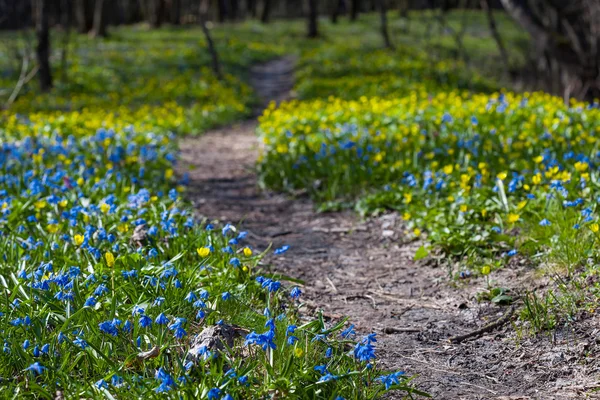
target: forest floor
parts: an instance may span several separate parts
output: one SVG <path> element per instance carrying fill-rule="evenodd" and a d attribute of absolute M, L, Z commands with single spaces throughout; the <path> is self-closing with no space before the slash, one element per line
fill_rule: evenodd
<path fill-rule="evenodd" d="M 249 232 L 248 243 L 261 252 L 272 244 L 274 248 L 286 244 L 292 246 L 288 252 L 279 256 L 270 255 L 263 259 L 263 267 L 304 281 L 303 289 L 307 316 L 322 309 L 326 320 L 334 321 L 348 315 L 360 333 L 378 333 L 377 354 L 382 367 L 418 376 L 415 381 L 420 389 L 430 393 L 435 399 L 547 399 L 600 398 L 595 390 L 600 387 L 600 366 L 598 344 L 600 340 L 600 321 L 590 318 L 539 336 L 521 335 L 510 323 L 461 343 L 449 343 L 449 337 L 472 332 L 504 315 L 508 309 L 486 302 L 476 302 L 476 294 L 486 286 L 484 280 L 456 281 L 449 278 L 447 270 L 432 263 L 412 261 L 420 243 L 404 241 L 402 219 L 395 212 L 363 220 L 353 211 L 318 213 L 311 200 L 260 190 L 254 170 L 260 145 L 255 132 L 257 121 L 251 120 L 182 140 L 179 173 L 188 172 L 191 178 L 188 195 L 199 215 L 235 225 Z M 251 81 L 264 105 L 270 100 L 281 101 L 290 95 L 293 84 L 293 58 L 282 58 L 254 68 Z M 494 285 L 517 290 L 545 284 L 533 271 L 516 263 L 499 273 Z"/>

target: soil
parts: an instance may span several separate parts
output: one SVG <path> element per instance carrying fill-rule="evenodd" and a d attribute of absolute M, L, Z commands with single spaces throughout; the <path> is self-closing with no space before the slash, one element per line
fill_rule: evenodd
<path fill-rule="evenodd" d="M 532 336 L 525 333 L 512 322 L 459 344 L 449 343 L 449 337 L 474 331 L 504 315 L 509 308 L 476 301 L 476 294 L 485 289 L 486 283 L 482 278 L 457 281 L 449 277 L 448 269 L 439 267 L 439 263 L 416 262 L 412 259 L 421 242 L 406 241 L 401 219 L 395 212 L 363 220 L 351 211 L 319 213 L 308 198 L 295 198 L 259 189 L 254 168 L 259 150 L 255 119 L 182 140 L 179 173 L 188 172 L 190 177 L 189 197 L 200 215 L 231 223 L 249 232 L 249 244 L 259 250 L 289 245 L 291 250 L 280 256 L 269 255 L 263 260 L 264 267 L 304 281 L 303 289 L 307 315 L 321 309 L 329 321 L 348 315 L 361 333 L 378 332 L 378 361 L 384 369 L 405 371 L 408 375 L 418 375 L 414 381 L 421 390 L 428 392 L 436 399 L 575 399 L 600 397 L 593 391 L 600 387 L 598 349 L 600 326 L 596 317 L 574 322 L 545 335 Z M 253 68 L 251 81 L 264 105 L 271 100 L 281 101 L 287 98 L 293 85 L 293 58 L 284 58 Z M 494 285 L 518 290 L 529 286 L 542 284 L 526 266 L 516 263 L 494 275 Z M 399 394 L 389 393 L 386 398 L 399 398 Z"/>

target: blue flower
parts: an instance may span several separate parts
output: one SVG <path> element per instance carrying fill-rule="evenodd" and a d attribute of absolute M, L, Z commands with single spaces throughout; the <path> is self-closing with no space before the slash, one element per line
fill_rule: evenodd
<path fill-rule="evenodd" d="M 166 317 L 164 313 L 160 313 L 155 320 L 155 323 L 159 325 L 165 325 L 169 323 L 169 319 Z"/>
<path fill-rule="evenodd" d="M 340 334 L 341 337 L 346 339 L 350 337 L 355 335 L 354 326 L 353 324 L 352 324 L 347 327 L 347 328 L 343 330 Z"/>
<path fill-rule="evenodd" d="M 108 383 L 103 379 L 99 379 L 94 385 L 99 389 L 108 389 Z"/>
<path fill-rule="evenodd" d="M 209 400 L 217 400 L 219 399 L 221 394 L 221 390 L 218 388 L 213 388 L 209 390 L 207 395 L 208 399 Z"/>
<path fill-rule="evenodd" d="M 116 320 L 112 320 L 106 321 L 99 323 L 99 328 L 101 332 L 108 334 L 115 337 L 118 336 L 118 330 Z"/>
<path fill-rule="evenodd" d="M 35 362 L 25 369 L 28 371 L 29 371 L 33 372 L 36 375 L 41 375 L 47 368 L 43 366 L 38 362 Z"/>
<path fill-rule="evenodd" d="M 150 327 L 152 324 L 152 319 L 146 315 L 142 315 L 139 320 L 139 325 L 143 328 Z"/>
<path fill-rule="evenodd" d="M 367 362 L 370 360 L 375 358 L 375 349 L 369 341 L 364 343 L 357 343 L 354 349 L 354 357 L 359 361 L 363 362 Z"/>
<path fill-rule="evenodd" d="M 279 255 L 284 253 L 290 249 L 290 247 L 289 245 L 285 245 L 279 248 L 275 249 L 274 253 L 275 255 Z"/>
<path fill-rule="evenodd" d="M 95 297 L 89 297 L 84 304 L 84 307 L 94 307 L 96 305 L 97 301 Z"/>
<path fill-rule="evenodd" d="M 396 384 L 399 384 L 399 377 L 405 374 L 403 371 L 397 371 L 397 372 L 389 374 L 390 375 L 384 375 L 380 376 L 377 378 L 375 380 L 385 385 L 385 389 L 389 391 L 390 387 Z"/>
<path fill-rule="evenodd" d="M 544 219 L 539 222 L 540 227 L 541 226 L 549 226 L 553 224 L 547 219 Z"/>
<path fill-rule="evenodd" d="M 298 299 L 301 295 L 302 293 L 299 287 L 294 287 L 290 292 L 290 297 L 293 299 Z"/>

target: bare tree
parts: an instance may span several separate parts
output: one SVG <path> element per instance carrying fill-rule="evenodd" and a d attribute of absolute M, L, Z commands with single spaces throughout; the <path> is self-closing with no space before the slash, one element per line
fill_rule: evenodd
<path fill-rule="evenodd" d="M 351 21 L 356 21 L 358 18 L 360 10 L 360 0 L 351 0 L 351 10 L 350 17 Z"/>
<path fill-rule="evenodd" d="M 78 32 L 83 34 L 89 32 L 92 27 L 93 22 L 93 18 L 91 16 L 91 9 L 89 1 L 85 0 L 74 0 L 75 15 L 77 24 L 77 28 Z"/>
<path fill-rule="evenodd" d="M 39 75 L 40 88 L 42 92 L 48 92 L 53 86 L 51 70 L 49 58 L 50 56 L 50 40 L 48 16 L 49 15 L 48 4 L 48 0 L 35 0 L 35 6 L 34 8 L 36 29 L 37 43 L 36 53 L 39 69 L 38 73 Z"/>
<path fill-rule="evenodd" d="M 535 42 L 539 53 L 538 57 L 540 61 L 539 65 L 546 64 L 547 70 L 554 71 L 560 77 L 561 89 L 566 102 L 571 96 L 591 100 L 600 96 L 600 2 L 596 0 L 573 0 L 569 1 L 549 0 L 500 0 L 506 10 L 530 35 Z"/>
<path fill-rule="evenodd" d="M 489 0 L 480 0 L 480 4 L 482 9 L 486 14 L 490 31 L 495 41 L 501 56 L 507 75 L 510 71 L 510 61 L 509 56 L 497 27 L 492 8 L 489 5 Z"/>
<path fill-rule="evenodd" d="M 89 35 L 92 37 L 106 37 L 107 35 L 106 27 L 105 6 L 105 0 L 95 0 L 93 23 L 92 29 L 90 30 Z"/>
<path fill-rule="evenodd" d="M 392 48 L 394 47 L 391 41 L 388 27 L 387 14 L 387 9 L 386 0 L 377 0 L 377 6 L 379 10 L 380 18 L 380 29 L 382 36 L 384 40 L 384 43 L 387 48 Z"/>
<path fill-rule="evenodd" d="M 269 22 L 271 8 L 272 2 L 271 0 L 264 0 L 264 2 L 261 17 L 261 22 L 265 24 Z"/>
<path fill-rule="evenodd" d="M 71 8 L 68 0 L 62 0 L 62 18 L 61 23 L 63 27 L 63 39 L 61 55 L 61 78 L 62 82 L 66 83 L 68 79 L 67 65 L 69 42 L 71 31 Z"/>
<path fill-rule="evenodd" d="M 207 46 L 211 57 L 211 62 L 213 71 L 219 80 L 223 80 L 223 75 L 221 69 L 218 53 L 216 49 L 206 21 L 206 15 L 208 7 L 204 0 L 200 2 L 199 18 L 199 22 L 203 33 L 207 42 Z"/>
<path fill-rule="evenodd" d="M 317 0 L 308 0 L 309 9 L 308 16 L 308 38 L 314 38 L 318 37 L 318 7 Z"/>

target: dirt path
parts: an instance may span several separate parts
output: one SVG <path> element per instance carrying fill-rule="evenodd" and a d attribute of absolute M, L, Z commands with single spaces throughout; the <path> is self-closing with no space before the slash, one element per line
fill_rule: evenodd
<path fill-rule="evenodd" d="M 420 243 L 403 243 L 402 220 L 394 213 L 363 221 L 351 212 L 317 213 L 309 199 L 297 199 L 259 190 L 253 169 L 258 155 L 258 143 L 255 135 L 256 121 L 249 121 L 230 127 L 211 131 L 200 137 L 188 138 L 181 142 L 180 172 L 190 172 L 190 188 L 188 194 L 199 214 L 225 222 L 231 222 L 250 232 L 249 243 L 261 251 L 271 243 L 276 247 L 286 244 L 292 248 L 282 256 L 269 256 L 264 262 L 267 267 L 306 281 L 303 290 L 309 307 L 306 312 L 319 308 L 332 320 L 348 315 L 361 332 L 378 332 L 378 354 L 382 365 L 392 370 L 403 370 L 410 374 L 418 374 L 418 386 L 438 399 L 556 399 L 594 397 L 588 391 L 596 382 L 600 369 L 597 354 L 595 320 L 557 331 L 550 337 L 517 339 L 510 324 L 463 344 L 451 344 L 446 340 L 451 336 L 474 330 L 501 316 L 506 309 L 475 301 L 473 295 L 483 287 L 483 282 L 449 282 L 447 270 L 413 262 L 412 257 Z M 293 84 L 292 75 L 293 59 L 280 59 L 252 70 L 252 83 L 264 101 L 285 99 Z M 530 276 L 530 272 L 517 267 L 507 269 L 497 278 L 506 286 L 517 287 Z"/>

